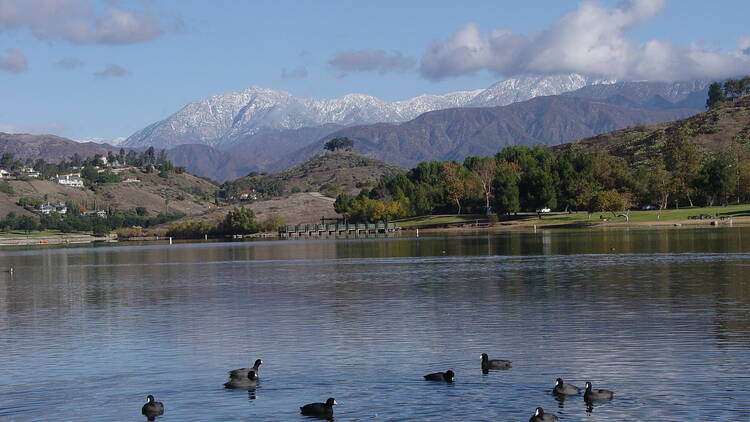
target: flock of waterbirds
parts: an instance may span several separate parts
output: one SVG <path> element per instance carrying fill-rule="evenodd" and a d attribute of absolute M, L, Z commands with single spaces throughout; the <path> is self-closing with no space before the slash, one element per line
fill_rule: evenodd
<path fill-rule="evenodd" d="M 259 368 L 262 363 L 262 359 L 257 359 L 252 367 L 236 369 L 229 372 L 229 380 L 224 384 L 224 388 L 254 390 L 257 386 L 259 376 Z M 300 407 L 300 414 L 321 419 L 333 420 L 333 406 L 337 404 L 335 398 L 329 398 L 323 403 L 310 403 Z M 611 400 L 614 395 L 613 391 L 601 389 L 593 389 L 591 382 L 586 381 L 583 397 L 585 402 L 590 405 L 595 401 Z M 142 408 L 142 414 L 147 417 L 149 421 L 154 421 L 156 417 L 164 414 L 164 407 L 163 403 L 155 401 L 154 395 L 148 394 L 146 403 Z M 559 398 L 581 394 L 580 388 L 566 382 L 561 378 L 557 378 L 551 393 Z M 481 356 L 482 361 L 481 365 L 483 373 L 487 374 L 491 370 L 503 370 L 510 369 L 512 362 L 507 360 L 491 359 L 485 352 Z M 528 422 L 552 422 L 560 420 L 555 414 L 545 412 L 542 407 L 537 407 Z M 451 369 L 444 372 L 438 372 L 424 375 L 424 380 L 453 383 L 455 375 Z"/>

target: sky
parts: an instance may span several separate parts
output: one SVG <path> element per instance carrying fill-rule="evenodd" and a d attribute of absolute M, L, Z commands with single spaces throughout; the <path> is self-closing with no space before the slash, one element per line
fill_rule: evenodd
<path fill-rule="evenodd" d="M 188 103 L 212 95 L 254 86 L 285 90 L 299 97 L 334 98 L 350 93 L 365 93 L 387 100 L 400 100 L 421 94 L 485 88 L 502 79 L 521 74 L 583 73 L 627 80 L 719 79 L 750 72 L 750 0 L 659 0 L 541 0 L 520 2 L 513 0 L 346 1 L 162 0 L 0 0 L 0 132 L 53 133 L 75 139 L 124 137 L 179 110 Z"/>

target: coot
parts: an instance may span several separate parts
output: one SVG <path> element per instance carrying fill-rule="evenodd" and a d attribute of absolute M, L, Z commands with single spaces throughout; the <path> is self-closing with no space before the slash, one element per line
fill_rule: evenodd
<path fill-rule="evenodd" d="M 333 406 L 337 404 L 334 398 L 328 398 L 325 403 L 311 403 L 300 407 L 301 414 L 307 416 L 311 416 L 321 418 L 326 418 L 331 419 L 333 416 Z"/>
<path fill-rule="evenodd" d="M 449 371 L 443 372 L 432 373 L 424 376 L 424 379 L 430 381 L 438 381 L 453 382 L 455 373 L 451 370 L 447 370 Z"/>

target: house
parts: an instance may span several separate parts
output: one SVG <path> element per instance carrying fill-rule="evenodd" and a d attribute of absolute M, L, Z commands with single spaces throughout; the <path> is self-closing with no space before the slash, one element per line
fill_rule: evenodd
<path fill-rule="evenodd" d="M 253 189 L 249 190 L 244 190 L 239 192 L 239 199 L 242 201 L 253 200 L 257 200 L 258 196 L 257 192 Z"/>
<path fill-rule="evenodd" d="M 10 172 L 4 169 L 0 169 L 0 179 L 5 179 L 10 178 L 11 174 Z"/>
<path fill-rule="evenodd" d="M 65 186 L 82 188 L 84 185 L 82 180 L 80 174 L 67 174 L 69 175 L 56 176 L 56 182 L 61 185 Z"/>
<path fill-rule="evenodd" d="M 49 202 L 45 204 L 39 206 L 39 207 L 36 211 L 40 214 L 45 215 L 49 215 L 54 212 L 61 214 L 67 214 L 67 208 L 65 203 L 60 201 L 56 202 Z"/>
<path fill-rule="evenodd" d="M 104 210 L 88 210 L 90 211 L 85 211 L 84 210 L 83 215 L 88 216 L 96 216 L 102 218 L 106 218 L 108 213 Z"/>
<path fill-rule="evenodd" d="M 121 183 L 139 183 L 140 181 L 139 179 L 131 177 L 130 177 L 126 179 Z"/>
<path fill-rule="evenodd" d="M 19 177 L 28 178 L 33 178 L 37 179 L 40 177 L 40 173 L 32 168 L 30 167 L 23 167 L 19 173 Z"/>

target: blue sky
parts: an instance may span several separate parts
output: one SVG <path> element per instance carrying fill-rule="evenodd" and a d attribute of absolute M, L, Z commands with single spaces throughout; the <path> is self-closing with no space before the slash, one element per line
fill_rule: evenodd
<path fill-rule="evenodd" d="M 354 92 L 370 94 L 391 101 L 420 94 L 484 88 L 508 75 L 523 73 L 560 73 L 571 71 L 613 75 L 622 79 L 658 79 L 717 78 L 741 73 L 750 58 L 750 3 L 746 0 L 701 1 L 697 0 L 547 1 L 314 1 L 85 0 L 0 0 L 0 131 L 50 133 L 74 138 L 127 136 L 149 124 L 166 117 L 193 100 L 254 85 L 286 90 L 301 97 L 331 98 Z"/>

